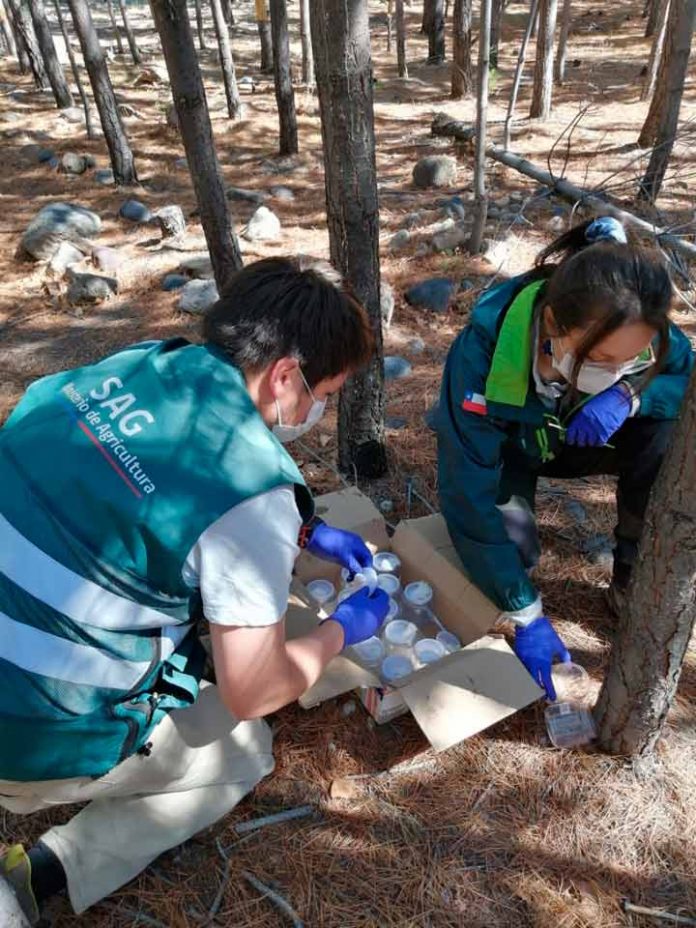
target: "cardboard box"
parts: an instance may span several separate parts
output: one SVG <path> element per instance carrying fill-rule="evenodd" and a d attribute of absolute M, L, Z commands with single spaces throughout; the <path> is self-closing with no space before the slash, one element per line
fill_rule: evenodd
<path fill-rule="evenodd" d="M 331 661 L 320 678 L 298 701 L 307 709 L 355 688 L 361 689 L 361 700 L 378 721 L 386 721 L 409 709 L 433 747 L 441 751 L 490 726 L 540 698 L 543 694 L 503 638 L 488 635 L 500 612 L 468 579 L 451 542 L 443 517 L 436 515 L 401 522 L 390 541 L 381 515 L 369 499 L 354 488 L 316 498 L 317 513 L 330 524 L 359 533 L 373 550 L 392 550 L 402 559 L 401 578 L 404 584 L 417 579 L 427 580 L 434 589 L 433 609 L 445 626 L 459 637 L 464 647 L 436 664 L 413 672 L 395 687 L 385 688 L 375 675 L 341 654 Z M 302 583 L 321 576 L 339 583 L 340 569 L 303 553 L 297 562 L 296 579 L 287 614 L 288 637 L 297 637 L 315 627 L 319 617 Z"/>

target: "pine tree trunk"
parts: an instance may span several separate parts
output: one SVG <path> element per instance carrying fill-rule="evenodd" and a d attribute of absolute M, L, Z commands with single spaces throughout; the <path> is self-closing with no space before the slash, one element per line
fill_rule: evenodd
<path fill-rule="evenodd" d="M 664 103 L 655 117 L 654 147 L 644 176 L 640 184 L 638 198 L 654 202 L 659 194 L 678 130 L 679 113 L 687 74 L 693 31 L 696 24 L 696 0 L 674 0 L 671 6 L 657 88 L 651 106 L 651 113 L 658 97 Z M 658 87 L 661 81 L 665 84 L 663 88 Z M 646 126 L 651 116 L 649 111 Z M 641 146 L 643 136 L 641 132 Z"/>
<path fill-rule="evenodd" d="M 224 16 L 221 0 L 211 0 L 211 5 L 219 52 L 219 57 L 223 78 L 229 118 L 234 120 L 239 116 L 241 109 L 241 101 L 236 80 L 235 68 L 232 53 L 227 23 Z"/>
<path fill-rule="evenodd" d="M 116 185 L 131 185 L 137 183 L 137 176 L 132 153 L 118 110 L 105 58 L 86 0 L 69 0 L 74 25 L 80 44 L 85 65 L 90 81 L 95 102 L 109 152 Z"/>
<path fill-rule="evenodd" d="M 382 334 L 380 306 L 379 216 L 376 175 L 372 71 L 367 0 L 313 0 L 312 34 L 321 117 L 327 209 L 331 259 L 368 312 L 376 342 L 376 353 L 369 366 L 350 377 L 341 391 L 338 423 L 339 467 L 343 472 L 366 477 L 378 477 L 387 472 L 387 460 L 384 433 L 384 388 Z"/>
<path fill-rule="evenodd" d="M 243 266 L 237 241 L 232 228 L 223 181 L 216 153 L 206 96 L 186 6 L 186 0 L 151 0 L 151 7 L 169 74 L 172 94 L 182 138 L 218 290 L 222 293 L 235 272 Z"/>
<path fill-rule="evenodd" d="M 94 139 L 95 135 L 89 103 L 79 71 L 77 63 L 71 44 L 64 17 L 63 18 L 59 0 L 53 0 L 56 13 L 70 63 L 73 76 L 84 110 L 86 131 L 88 139 Z"/>
<path fill-rule="evenodd" d="M 311 38 L 310 15 L 310 0 L 300 0 L 300 28 L 302 52 L 302 81 L 308 89 L 314 86 L 314 64 Z"/>
<path fill-rule="evenodd" d="M 500 38 L 503 17 L 505 6 L 505 0 L 493 0 L 492 4 L 491 19 L 491 31 L 490 54 L 489 58 L 490 62 L 490 66 L 493 70 L 497 70 L 498 66 L 498 58 Z"/>
<path fill-rule="evenodd" d="M 659 17 L 659 25 L 654 35 L 645 79 L 641 93 L 641 101 L 650 100 L 654 94 L 658 71 L 662 57 L 667 26 L 670 4 L 670 0 L 660 0 Z"/>
<path fill-rule="evenodd" d="M 27 0 L 8 0 L 18 41 L 23 46 L 36 87 L 41 90 L 49 89 L 48 77 L 46 73 L 42 56 L 35 33 Z"/>
<path fill-rule="evenodd" d="M 133 31 L 130 25 L 125 0 L 119 0 L 119 5 L 125 32 L 131 55 L 134 64 L 139 66 L 142 61 L 139 49 L 138 48 Z"/>
<path fill-rule="evenodd" d="M 629 587 L 626 605 L 614 638 L 608 671 L 596 709 L 600 746 L 615 754 L 646 756 L 652 752 L 663 728 L 675 695 L 684 658 L 696 620 L 696 442 L 696 370 L 692 376 L 673 440 L 655 484 L 647 511 L 639 553 Z"/>
<path fill-rule="evenodd" d="M 117 45 L 119 55 L 124 56 L 124 47 L 118 24 L 114 12 L 112 0 L 107 0 L 107 4 L 108 12 Z"/>
<path fill-rule="evenodd" d="M 67 108 L 73 105 L 73 98 L 57 55 L 50 27 L 47 19 L 42 0 L 28 0 L 37 41 L 42 54 L 47 76 L 58 108 Z"/>
<path fill-rule="evenodd" d="M 455 0 L 453 12 L 453 43 L 451 93 L 452 98 L 459 99 L 468 95 L 473 91 L 474 83 L 472 53 L 472 0 Z"/>
<path fill-rule="evenodd" d="M 432 0 L 431 13 L 430 11 L 428 36 L 429 44 L 429 49 L 428 62 L 431 64 L 436 64 L 444 62 L 445 58 L 445 31 L 444 0 Z"/>
<path fill-rule="evenodd" d="M 398 76 L 401 78 L 408 78 L 408 71 L 406 55 L 406 29 L 404 5 L 404 0 L 396 0 L 396 33 L 397 55 L 397 64 Z"/>
<path fill-rule="evenodd" d="M 221 0 L 223 12 L 224 19 L 228 27 L 232 27 L 235 23 L 235 19 L 233 10 L 231 0 Z"/>
<path fill-rule="evenodd" d="M 8 53 L 11 57 L 18 58 L 18 51 L 13 32 L 7 11 L 5 7 L 4 0 L 0 0 L 0 25 Z"/>
<path fill-rule="evenodd" d="M 423 0 L 423 9 L 421 25 L 421 34 L 426 35 L 430 34 L 432 16 L 433 12 L 433 7 L 435 0 Z"/>
<path fill-rule="evenodd" d="M 488 94 L 490 63 L 490 41 L 492 6 L 492 0 L 481 0 L 478 75 L 477 109 L 474 164 L 474 182 L 475 212 L 469 247 L 472 254 L 478 254 L 481 250 L 487 214 L 487 196 L 485 182 L 485 157 L 487 128 Z"/>
<path fill-rule="evenodd" d="M 526 28 L 520 48 L 508 106 L 504 128 L 503 143 L 503 148 L 507 150 L 510 146 L 510 131 L 525 62 L 527 49 L 538 17 L 539 0 L 531 0 L 530 10 Z"/>
<path fill-rule="evenodd" d="M 659 14 L 660 0 L 648 0 L 648 4 L 646 6 L 646 13 L 647 17 L 645 33 L 645 37 L 648 38 L 653 36 L 656 30 L 659 19 Z"/>
<path fill-rule="evenodd" d="M 539 23 L 532 100 L 529 114 L 531 118 L 540 118 L 545 120 L 550 117 L 552 97 L 554 32 L 556 25 L 558 0 L 540 0 L 539 15 Z"/>
<path fill-rule="evenodd" d="M 571 0 L 563 0 L 563 4 L 554 72 L 556 83 L 560 86 L 564 83 L 565 77 L 567 50 L 567 42 L 570 28 L 571 16 Z"/>
<path fill-rule="evenodd" d="M 255 12 L 260 41 L 261 53 L 261 59 L 260 68 L 261 72 L 265 73 L 273 71 L 273 50 L 270 19 L 267 0 L 255 0 Z"/>
<path fill-rule="evenodd" d="M 202 8 L 202 0 L 194 0 L 198 39 L 200 51 L 204 51 L 207 50 L 205 38 L 203 13 Z"/>
<path fill-rule="evenodd" d="M 20 74 L 27 74 L 31 71 L 29 59 L 23 37 L 17 25 L 12 4 L 12 0 L 0 0 L 6 12 L 7 21 L 13 36 L 15 44 Z"/>
<path fill-rule="evenodd" d="M 286 0 L 270 0 L 275 86 L 275 90 L 279 119 L 279 152 L 282 156 L 298 153 L 298 137 L 290 54 Z"/>

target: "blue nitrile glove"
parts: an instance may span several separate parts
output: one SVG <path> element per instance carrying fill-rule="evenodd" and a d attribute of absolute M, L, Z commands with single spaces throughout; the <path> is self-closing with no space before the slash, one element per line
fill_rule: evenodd
<path fill-rule="evenodd" d="M 348 569 L 351 574 L 358 573 L 364 567 L 371 567 L 373 560 L 372 554 L 361 537 L 355 533 L 332 527 L 320 521 L 314 529 L 306 545 L 306 550 L 319 558 L 336 563 Z"/>
<path fill-rule="evenodd" d="M 537 683 L 545 689 L 547 697 L 551 700 L 557 699 L 551 675 L 552 665 L 556 657 L 563 663 L 571 661 L 571 656 L 547 617 L 539 617 L 526 626 L 517 626 L 515 631 L 514 650 L 517 656 Z"/>
<path fill-rule="evenodd" d="M 605 445 L 608 440 L 623 424 L 629 416 L 632 408 L 632 398 L 627 389 L 619 384 L 616 384 L 589 399 L 573 417 L 566 430 L 565 439 L 567 444 L 582 447 L 596 447 Z"/>
<path fill-rule="evenodd" d="M 378 587 L 371 595 L 367 587 L 363 587 L 340 603 L 332 615 L 324 621 L 334 620 L 343 627 L 344 637 L 344 648 L 357 643 L 377 634 L 387 614 L 389 607 L 389 596 L 385 591 Z"/>

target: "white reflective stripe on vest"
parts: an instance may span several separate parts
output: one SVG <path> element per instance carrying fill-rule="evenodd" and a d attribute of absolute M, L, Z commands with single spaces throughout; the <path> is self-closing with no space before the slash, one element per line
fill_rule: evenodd
<path fill-rule="evenodd" d="M 134 630 L 181 625 L 179 620 L 167 614 L 124 598 L 77 574 L 52 558 L 27 539 L 10 524 L 5 517 L 0 515 L 0 569 L 9 579 L 34 597 L 78 623 L 106 629 L 121 630 Z"/>

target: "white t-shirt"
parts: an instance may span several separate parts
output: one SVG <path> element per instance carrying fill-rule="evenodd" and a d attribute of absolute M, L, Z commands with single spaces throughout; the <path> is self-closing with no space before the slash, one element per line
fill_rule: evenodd
<path fill-rule="evenodd" d="M 299 551 L 297 541 L 302 522 L 292 485 L 282 485 L 258 496 L 248 499 L 229 510 L 203 532 L 187 556 L 182 572 L 185 583 L 192 588 L 200 587 L 204 615 L 210 622 L 222 625 L 260 627 L 274 624 L 282 619 L 286 611 L 288 595 L 294 564 Z"/>

